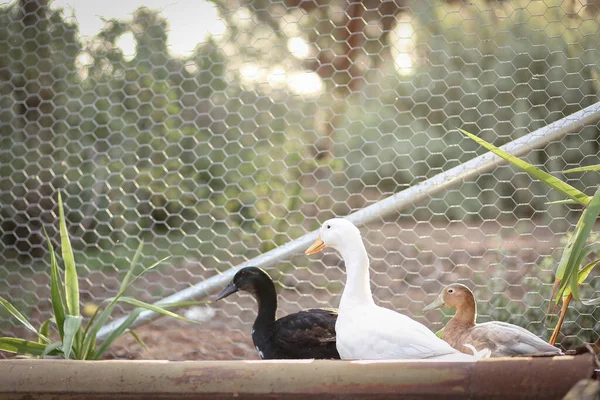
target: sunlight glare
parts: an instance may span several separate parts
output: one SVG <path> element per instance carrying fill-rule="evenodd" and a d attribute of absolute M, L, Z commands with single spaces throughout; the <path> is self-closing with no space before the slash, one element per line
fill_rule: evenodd
<path fill-rule="evenodd" d="M 313 72 L 303 72 L 292 75 L 288 80 L 288 84 L 291 89 L 295 92 L 299 94 L 303 94 L 307 95 L 319 93 L 323 90 L 323 83 L 321 79 L 317 73 Z"/>
<path fill-rule="evenodd" d="M 413 40 L 413 36 L 415 32 L 410 17 L 406 16 L 400 18 L 395 28 L 391 33 L 389 39 L 392 46 L 392 55 L 394 59 L 394 63 L 398 74 L 404 76 L 414 73 L 414 59 L 413 54 L 415 47 Z"/>
<path fill-rule="evenodd" d="M 120 36 L 115 40 L 115 45 L 121 49 L 123 55 L 123 59 L 127 62 L 131 61 L 135 58 L 136 52 L 136 46 L 137 44 L 134 36 L 132 32 L 126 32 Z"/>
<path fill-rule="evenodd" d="M 394 59 L 397 72 L 401 75 L 404 76 L 410 75 L 412 73 L 413 65 L 413 60 L 410 54 L 404 53 L 399 53 Z"/>
<path fill-rule="evenodd" d="M 280 87 L 285 86 L 286 80 L 286 74 L 284 69 L 280 66 L 275 66 L 271 71 L 268 78 L 269 82 L 270 85 L 274 87 Z"/>
<path fill-rule="evenodd" d="M 249 82 L 254 82 L 258 80 L 259 80 L 261 74 L 259 69 L 257 65 L 255 64 L 251 64 L 249 65 L 244 65 L 244 66 L 240 68 L 240 73 L 241 75 L 243 80 Z"/>
<path fill-rule="evenodd" d="M 293 37 L 288 40 L 287 45 L 288 50 L 298 59 L 305 59 L 309 54 L 309 46 L 303 38 L 299 37 Z"/>
<path fill-rule="evenodd" d="M 84 51 L 78 54 L 75 61 L 75 64 L 78 70 L 78 74 L 82 80 L 87 79 L 88 75 L 88 67 L 93 63 L 93 58 L 88 52 Z"/>

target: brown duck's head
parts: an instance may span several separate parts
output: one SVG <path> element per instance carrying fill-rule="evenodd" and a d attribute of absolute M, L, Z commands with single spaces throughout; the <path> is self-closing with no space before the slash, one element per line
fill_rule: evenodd
<path fill-rule="evenodd" d="M 470 305 L 474 303 L 474 296 L 471 290 L 465 285 L 458 283 L 447 285 L 435 301 L 423 309 L 425 311 L 435 309 L 444 306 L 455 308 L 461 308 L 467 305 Z"/>

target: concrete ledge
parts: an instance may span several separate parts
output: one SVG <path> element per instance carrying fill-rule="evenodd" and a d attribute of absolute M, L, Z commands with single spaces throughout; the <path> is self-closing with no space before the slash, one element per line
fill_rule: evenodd
<path fill-rule="evenodd" d="M 579 380 L 591 377 L 594 369 L 593 354 L 587 353 L 574 356 L 510 358 L 483 360 L 475 362 L 391 361 L 278 360 L 274 361 L 195 361 L 179 362 L 157 361 L 75 361 L 53 360 L 0 360 L 0 399 L 89 399 L 222 399 L 239 398 L 272 399 L 280 398 L 291 399 L 325 398 L 332 399 L 364 398 L 369 399 L 545 399 L 561 399 Z"/>

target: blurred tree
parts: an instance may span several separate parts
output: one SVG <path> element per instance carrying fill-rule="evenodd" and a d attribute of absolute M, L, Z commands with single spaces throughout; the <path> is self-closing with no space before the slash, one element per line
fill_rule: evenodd
<path fill-rule="evenodd" d="M 0 55 L 0 76 L 5 85 L 1 85 L 2 120 L 8 122 L 0 127 L 0 136 L 5 144 L 0 151 L 3 167 L 0 177 L 1 203 L 5 205 L 0 211 L 6 234 L 2 236 L 5 245 L 14 245 L 16 250 L 26 258 L 37 257 L 44 253 L 41 222 L 52 220 L 50 213 L 54 203 L 51 197 L 56 187 L 53 182 L 60 169 L 54 160 L 61 159 L 60 141 L 55 141 L 54 133 L 64 122 L 65 115 L 64 102 L 64 93 L 69 82 L 69 70 L 73 68 L 76 55 L 80 46 L 75 36 L 76 29 L 73 25 L 64 22 L 59 12 L 52 11 L 45 0 L 23 0 L 0 8 L 0 37 L 4 38 Z M 18 170 L 28 165 L 26 175 Z"/>
<path fill-rule="evenodd" d="M 144 235 L 156 240 L 175 234 L 198 254 L 220 254 L 228 258 L 235 243 L 239 255 L 254 246 L 263 251 L 303 232 L 289 232 L 289 221 L 312 224 L 317 208 L 343 214 L 414 184 L 472 157 L 477 149 L 449 132 L 461 125 L 497 143 L 508 141 L 598 101 L 596 20 L 570 11 L 572 3 L 555 0 L 533 2 L 361 1 L 215 1 L 227 29 L 221 39 L 208 38 L 188 57 L 175 56 L 168 51 L 168 22 L 157 12 L 142 7 L 126 20 L 107 20 L 97 38 L 81 43 L 76 25 L 42 2 L 23 1 L 0 7 L 0 50 L 0 77 L 7 85 L 0 85 L 0 135 L 2 240 L 10 257 L 31 257 L 30 249 L 43 250 L 38 231 L 55 188 L 66 188 L 69 220 L 81 230 L 79 246 L 95 246 L 100 240 L 118 241 L 128 236 Z M 530 216 L 547 208 L 545 190 L 519 176 L 512 182 L 506 170 L 498 169 L 415 211 L 414 218 L 486 218 Z M 552 170 L 597 155 L 597 127 L 588 127 L 579 135 L 574 135 L 532 156 Z M 299 96 L 288 83 L 291 76 L 312 71 L 324 85 L 320 92 Z M 413 61 L 408 73 L 400 73 L 395 61 L 399 38 L 411 44 L 404 51 Z M 133 57 L 125 57 L 117 42 L 123 35 L 132 35 L 137 47 Z M 289 45 L 292 39 L 301 39 L 308 49 L 303 55 L 294 54 Z M 270 81 L 274 67 L 282 71 L 284 81 Z M 244 75 L 247 68 L 262 78 L 253 80 Z M 556 215 L 564 215 L 566 208 L 551 206 Z M 593 184 L 586 175 L 578 184 Z M 183 249 L 163 248 L 159 251 L 170 253 Z M 169 247 L 178 241 L 163 240 Z"/>

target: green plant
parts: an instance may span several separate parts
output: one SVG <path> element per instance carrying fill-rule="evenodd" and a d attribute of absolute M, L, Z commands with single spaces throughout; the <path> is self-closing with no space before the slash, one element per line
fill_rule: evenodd
<path fill-rule="evenodd" d="M 135 281 L 166 259 L 161 260 L 136 274 L 135 270 L 141 255 L 143 241 L 138 247 L 116 296 L 105 300 L 101 306 L 97 308 L 85 325 L 82 324 L 83 319 L 80 313 L 78 275 L 65 220 L 62 200 L 59 192 L 58 197 L 61 250 L 64 267 L 64 281 L 52 243 L 46 233 L 49 250 L 51 270 L 50 295 L 53 317 L 43 322 L 38 330 L 9 302 L 0 296 L 0 304 L 14 317 L 37 336 L 37 342 L 19 338 L 7 337 L 0 337 L 0 350 L 13 353 L 43 358 L 47 356 L 57 356 L 67 359 L 95 360 L 100 358 L 117 338 L 125 333 L 129 333 L 144 347 L 146 346 L 130 327 L 142 310 L 147 309 L 164 315 L 194 323 L 197 322 L 180 316 L 168 310 L 168 308 L 181 307 L 195 304 L 199 302 L 184 302 L 165 304 L 159 306 L 146 303 L 123 295 Z M 97 346 L 97 335 L 101 327 L 106 324 L 118 302 L 129 304 L 136 307 L 122 324 L 113 331 Z M 53 341 L 50 336 L 51 324 L 56 327 L 60 340 Z"/>
<path fill-rule="evenodd" d="M 554 288 L 550 298 L 551 302 L 556 293 L 556 303 L 563 302 L 557 323 L 549 342 L 554 345 L 568 309 L 569 304 L 573 298 L 580 301 L 585 305 L 595 305 L 600 304 L 600 298 L 588 300 L 580 300 L 578 287 L 584 282 L 596 265 L 600 264 L 600 257 L 588 261 L 590 255 L 594 255 L 600 248 L 600 241 L 586 246 L 587 241 L 592 233 L 594 225 L 600 214 L 600 186 L 593 196 L 589 196 L 557 178 L 516 157 L 509 154 L 480 138 L 466 131 L 461 129 L 462 133 L 490 151 L 526 172 L 530 175 L 569 198 L 555 203 L 568 204 L 578 204 L 585 207 L 573 233 L 568 240 L 556 270 Z M 599 170 L 600 166 L 596 165 L 566 170 L 564 173 L 582 172 Z"/>

